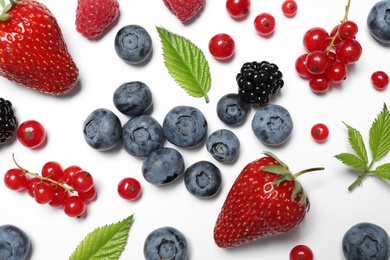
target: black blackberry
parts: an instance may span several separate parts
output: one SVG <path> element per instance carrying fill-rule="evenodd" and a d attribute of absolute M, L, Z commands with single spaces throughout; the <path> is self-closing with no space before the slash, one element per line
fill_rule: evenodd
<path fill-rule="evenodd" d="M 257 104 L 261 105 L 267 103 L 273 95 L 277 94 L 279 90 L 283 87 L 284 83 L 283 79 L 283 75 L 276 64 L 265 61 L 259 62 L 253 61 L 255 62 L 247 62 L 243 64 L 241 68 L 240 73 L 237 74 L 236 79 L 239 88 L 238 93 L 243 101 L 247 103 L 253 104 Z"/>
<path fill-rule="evenodd" d="M 17 123 L 12 106 L 11 102 L 2 98 L 0 98 L 0 145 L 4 143 L 12 136 L 15 131 L 17 127 Z"/>

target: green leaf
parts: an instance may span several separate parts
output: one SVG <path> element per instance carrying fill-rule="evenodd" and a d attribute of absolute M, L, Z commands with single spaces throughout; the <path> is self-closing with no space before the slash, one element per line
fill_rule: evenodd
<path fill-rule="evenodd" d="M 266 172 L 277 174 L 280 175 L 290 174 L 291 172 L 286 168 L 282 166 L 278 165 L 272 165 L 268 166 L 264 166 L 259 169 Z"/>
<path fill-rule="evenodd" d="M 390 116 L 386 104 L 384 104 L 383 109 L 374 121 L 369 132 L 370 141 L 369 142 L 372 155 L 373 159 L 376 161 L 380 159 L 388 153 L 390 149 Z"/>
<path fill-rule="evenodd" d="M 342 153 L 335 156 L 338 159 L 344 164 L 351 168 L 358 170 L 364 171 L 367 170 L 367 163 L 366 163 L 359 157 L 353 154 L 349 153 Z"/>
<path fill-rule="evenodd" d="M 122 253 L 127 243 L 128 235 L 131 225 L 133 221 L 133 215 L 130 216 L 116 223 L 111 224 L 96 228 L 96 229 L 87 235 L 72 254 L 68 260 L 99 260 L 103 259 L 110 260 L 117 260 Z"/>
<path fill-rule="evenodd" d="M 356 153 L 359 158 L 366 164 L 368 163 L 368 159 L 366 147 L 364 142 L 362 136 L 359 131 L 352 127 L 344 123 L 346 126 L 348 130 L 348 139 L 351 146 Z"/>
<path fill-rule="evenodd" d="M 371 172 L 381 178 L 388 180 L 390 180 L 390 163 L 387 163 L 379 166 L 374 170 Z"/>
<path fill-rule="evenodd" d="M 202 51 L 195 45 L 187 39 L 183 37 L 156 26 L 162 45 L 164 62 L 169 74 L 173 77 L 173 78 L 190 96 L 198 98 L 204 97 L 207 103 L 210 101 L 207 94 L 211 86 L 211 77 L 208 63 Z"/>

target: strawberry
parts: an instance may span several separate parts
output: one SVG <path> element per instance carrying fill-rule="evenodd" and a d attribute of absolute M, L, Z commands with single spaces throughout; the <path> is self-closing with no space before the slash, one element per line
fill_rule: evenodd
<path fill-rule="evenodd" d="M 303 220 L 309 208 L 309 200 L 306 193 L 303 189 L 301 184 L 296 180 L 296 176 L 308 171 L 321 170 L 324 168 L 314 168 L 303 171 L 294 175 L 289 171 L 288 167 L 271 153 L 265 152 L 265 156 L 246 165 L 235 181 L 229 192 L 217 219 L 214 230 L 214 240 L 218 247 L 225 248 L 229 248 L 238 246 L 261 238 L 273 236 L 288 232 L 300 224 Z"/>
<path fill-rule="evenodd" d="M 45 5 L 33 0 L 22 0 L 20 1 L 10 0 L 11 3 L 5 6 L 4 1 L 1 1 L 3 11 L 0 14 L 0 75 L 10 80 L 19 84 L 43 93 L 55 95 L 64 94 L 73 88 L 77 84 L 79 72 L 67 49 L 64 39 L 58 24 L 55 18 Z"/>
<path fill-rule="evenodd" d="M 185 22 L 193 18 L 205 5 L 205 0 L 163 0 L 163 1 L 166 6 L 181 22 Z"/>
<path fill-rule="evenodd" d="M 107 27 L 108 27 L 116 20 L 119 15 L 119 4 L 117 0 L 78 0 L 78 4 L 76 10 L 76 30 L 81 33 L 85 37 L 90 39 L 95 38 L 101 35 Z"/>

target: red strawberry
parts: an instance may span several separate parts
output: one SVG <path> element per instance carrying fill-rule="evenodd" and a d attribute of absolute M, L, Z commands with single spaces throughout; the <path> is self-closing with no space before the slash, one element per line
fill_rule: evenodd
<path fill-rule="evenodd" d="M 229 248 L 233 247 L 262 238 L 284 233 L 288 232 L 302 222 L 309 208 L 309 201 L 305 192 L 300 184 L 291 173 L 286 165 L 269 152 L 265 156 L 248 164 L 242 171 L 237 178 L 228 194 L 217 220 L 214 230 L 214 239 L 216 244 L 222 248 Z M 309 171 L 320 170 L 324 168 L 313 168 L 297 174 L 296 175 Z"/>
<path fill-rule="evenodd" d="M 108 27 L 116 20 L 119 15 L 119 4 L 117 0 L 78 0 L 78 3 L 76 11 L 76 30 L 80 33 L 87 38 L 95 38 L 101 35 L 107 27 Z"/>
<path fill-rule="evenodd" d="M 47 94 L 58 95 L 66 93 L 74 87 L 78 81 L 79 71 L 68 51 L 61 31 L 55 18 L 45 5 L 33 0 L 25 0 L 17 1 L 13 0 L 10 4 L 3 8 L 3 12 L 9 8 L 9 12 L 0 14 L 0 75 L 19 84 Z"/>
<path fill-rule="evenodd" d="M 193 18 L 205 5 L 205 0 L 163 0 L 164 3 L 168 8 L 181 22 L 185 22 Z"/>

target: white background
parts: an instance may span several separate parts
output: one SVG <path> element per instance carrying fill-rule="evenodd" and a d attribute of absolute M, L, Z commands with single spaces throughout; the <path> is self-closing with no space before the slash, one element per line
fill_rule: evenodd
<path fill-rule="evenodd" d="M 66 40 L 69 50 L 80 70 L 80 86 L 69 95 L 61 97 L 48 96 L 16 85 L 4 79 L 0 78 L 0 96 L 12 101 L 19 123 L 31 119 L 40 121 L 46 128 L 48 135 L 47 143 L 42 149 L 32 150 L 24 147 L 16 140 L 0 148 L 0 173 L 13 167 L 12 152 L 22 165 L 32 171 L 39 172 L 43 164 L 51 160 L 59 162 L 64 167 L 76 164 L 89 171 L 94 177 L 98 193 L 97 200 L 89 204 L 87 217 L 79 219 L 69 218 L 61 210 L 38 204 L 26 194 L 10 191 L 0 181 L 0 224 L 10 223 L 20 227 L 32 238 L 32 259 L 67 259 L 85 236 L 97 227 L 122 220 L 131 214 L 135 214 L 135 219 L 130 231 L 127 245 L 120 259 L 143 259 L 143 244 L 146 237 L 153 229 L 165 226 L 172 226 L 180 230 L 187 237 L 191 259 L 287 259 L 291 248 L 298 244 L 307 244 L 312 248 L 316 259 L 343 259 L 341 243 L 344 232 L 358 222 L 367 221 L 375 223 L 390 231 L 389 183 L 373 178 L 366 179 L 363 186 L 351 192 L 346 189 L 356 178 L 334 155 L 344 152 L 353 152 L 349 146 L 344 122 L 360 130 L 366 143 L 371 124 L 389 98 L 389 89 L 380 92 L 371 87 L 370 76 L 375 70 L 383 70 L 390 74 L 389 50 L 371 38 L 366 25 L 366 17 L 375 0 L 352 1 L 349 18 L 359 25 L 357 39 L 363 47 L 363 54 L 359 62 L 350 67 L 347 80 L 324 95 L 316 95 L 309 90 L 308 82 L 298 77 L 294 68 L 295 59 L 303 53 L 302 36 L 310 27 L 321 26 L 329 31 L 343 18 L 346 0 L 312 1 L 298 1 L 299 9 L 296 17 L 288 18 L 281 13 L 281 1 L 253 0 L 249 16 L 244 21 L 234 21 L 226 12 L 224 0 L 209 0 L 200 15 L 191 23 L 184 25 L 167 10 L 162 1 L 120 1 L 120 18 L 99 40 L 88 40 L 75 30 L 75 13 L 77 1 L 43 1 L 56 17 Z M 203 145 L 195 149 L 179 149 L 187 166 L 199 160 L 210 160 L 219 167 L 223 175 L 223 187 L 215 199 L 199 200 L 187 192 L 182 179 L 173 184 L 162 187 L 153 186 L 143 179 L 141 171 L 142 161 L 127 154 L 121 145 L 110 151 L 100 152 L 89 147 L 83 139 L 82 130 L 83 121 L 95 108 L 109 108 L 125 123 L 129 118 L 119 113 L 113 105 L 112 96 L 116 88 L 123 83 L 135 80 L 144 81 L 153 91 L 153 109 L 150 114 L 161 123 L 167 112 L 175 105 L 190 105 L 198 107 L 207 117 L 210 133 L 221 128 L 228 128 L 238 136 L 241 142 L 241 152 L 235 164 L 225 165 L 214 160 Z M 312 167 L 323 166 L 325 171 L 309 173 L 299 177 L 311 200 L 311 208 L 300 226 L 287 234 L 265 239 L 233 249 L 220 249 L 213 242 L 213 229 L 219 211 L 232 184 L 242 168 L 248 163 L 260 157 L 264 150 L 272 151 L 295 172 Z M 246 122 L 238 127 L 225 126 L 218 118 L 215 111 L 217 102 L 223 95 L 237 91 L 235 77 L 244 62 L 263 60 L 276 63 L 284 75 L 285 87 L 271 102 L 281 105 L 290 111 L 294 122 L 294 131 L 289 141 L 280 147 L 264 147 L 253 134 L 250 125 L 255 109 L 251 111 Z M 212 84 L 209 94 L 210 102 L 188 96 L 172 79 L 164 66 L 160 42 L 155 26 L 159 26 L 189 39 L 203 51 L 210 65 Z M 119 59 L 114 50 L 114 38 L 118 29 L 129 24 L 138 24 L 147 29 L 153 40 L 153 51 L 151 59 L 141 66 L 131 66 Z M 236 53 L 232 60 L 225 62 L 216 61 L 208 52 L 208 40 L 217 33 L 229 33 L 236 42 Z M 143 189 L 143 196 L 136 202 L 124 201 L 117 193 L 117 185 L 122 178 L 131 176 L 139 179 Z M 277 24 L 274 34 L 268 38 L 261 37 L 254 31 L 253 20 L 260 12 L 268 12 L 274 15 Z M 310 136 L 310 127 L 319 121 L 327 124 L 330 130 L 329 140 L 322 144 L 315 143 Z M 382 162 L 390 162 L 390 156 L 386 156 Z M 166 141 L 165 146 L 175 147 Z"/>

